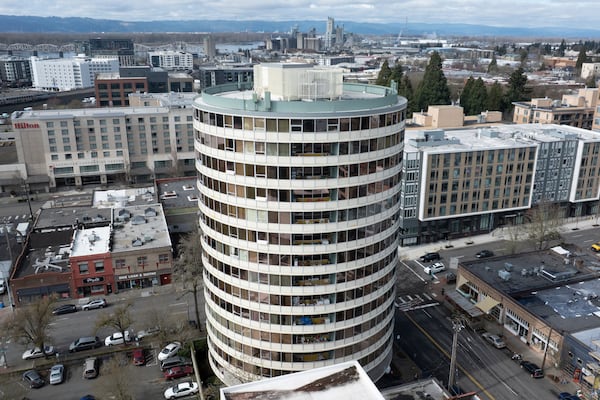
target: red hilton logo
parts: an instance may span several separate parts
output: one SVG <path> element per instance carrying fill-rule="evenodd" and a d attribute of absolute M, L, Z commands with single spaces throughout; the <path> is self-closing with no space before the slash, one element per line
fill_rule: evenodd
<path fill-rule="evenodd" d="M 16 129 L 31 129 L 38 128 L 39 130 L 39 125 L 40 124 L 36 123 L 18 122 L 13 124 Z"/>

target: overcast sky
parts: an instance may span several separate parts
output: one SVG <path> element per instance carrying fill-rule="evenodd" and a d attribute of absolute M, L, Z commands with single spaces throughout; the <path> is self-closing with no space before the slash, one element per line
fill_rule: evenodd
<path fill-rule="evenodd" d="M 392 0 L 112 0 L 0 0 L 0 15 L 20 15 L 74 17 L 84 17 L 130 21 L 173 20 L 208 20 L 212 19 L 241 20 L 271 20 L 275 21 L 298 20 L 326 20 L 329 15 L 337 21 L 372 22 L 406 22 L 412 23 L 425 22 L 471 23 L 496 26 L 545 27 L 566 26 L 595 29 L 599 28 L 600 0 Z"/>

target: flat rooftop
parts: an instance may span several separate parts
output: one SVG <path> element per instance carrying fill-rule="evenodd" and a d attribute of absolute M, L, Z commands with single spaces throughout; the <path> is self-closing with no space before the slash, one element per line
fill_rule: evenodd
<path fill-rule="evenodd" d="M 32 233 L 30 239 L 30 243 L 37 246 L 29 249 L 24 259 L 13 272 L 12 278 L 21 278 L 32 275 L 37 275 L 41 280 L 44 274 L 51 273 L 71 273 L 69 262 L 71 244 L 70 243 L 73 233 L 74 232 L 70 231 L 64 231 L 44 233 L 43 242 L 36 240 L 36 236 L 41 234 Z"/>
<path fill-rule="evenodd" d="M 110 252 L 110 246 L 111 226 L 106 226 L 104 227 L 100 227 L 88 229 L 80 229 L 75 232 L 72 244 L 70 257 L 81 257 L 100 254 L 105 254 Z"/>
<path fill-rule="evenodd" d="M 234 386 L 221 389 L 221 400 L 279 399 L 284 400 L 328 400 L 333 399 L 356 400 L 385 400 L 382 395 L 357 361 L 352 361 L 290 374 Z"/>
<path fill-rule="evenodd" d="M 188 178 L 190 179 L 164 180 L 157 181 L 157 188 L 160 201 L 167 213 L 171 210 L 178 209 L 198 209 L 198 201 L 199 195 L 196 178 Z"/>
<path fill-rule="evenodd" d="M 600 133 L 584 129 L 562 125 L 548 124 L 512 124 L 510 125 L 498 125 L 483 127 L 448 129 L 414 130 L 406 130 L 405 137 L 405 150 L 409 152 L 415 152 L 419 149 L 430 149 L 435 152 L 473 151 L 502 148 L 528 147 L 543 142 L 554 142 L 571 138 L 581 140 L 600 140 Z M 433 140 L 433 136 L 443 137 L 443 140 Z M 429 139 L 425 140 L 426 135 Z"/>
<path fill-rule="evenodd" d="M 81 224 L 87 227 L 105 225 L 109 225 L 111 220 L 111 211 L 108 209 L 96 209 L 89 206 L 72 206 L 74 207 L 54 208 L 45 208 L 41 209 L 35 225 L 33 229 L 38 232 L 53 231 L 61 227 L 74 227 Z M 54 200 L 58 202 L 63 200 Z"/>
<path fill-rule="evenodd" d="M 506 257 L 496 257 L 463 263 L 461 267 L 478 277 L 489 285 L 511 297 L 529 311 L 559 331 L 573 333 L 600 326 L 600 282 L 595 272 L 600 266 L 597 258 L 589 254 L 579 253 L 564 246 L 546 250 L 520 254 Z"/>
<path fill-rule="evenodd" d="M 93 207 L 100 209 L 108 208 L 123 207 L 133 205 L 151 204 L 156 203 L 156 199 L 155 190 L 153 186 L 147 187 L 110 190 L 94 191 L 92 202 Z"/>
<path fill-rule="evenodd" d="M 113 227 L 112 250 L 113 254 L 120 252 L 136 250 L 144 250 L 158 248 L 171 247 L 171 241 L 162 205 L 158 203 L 125 207 L 117 207 L 113 209 L 113 219 L 114 223 Z"/>

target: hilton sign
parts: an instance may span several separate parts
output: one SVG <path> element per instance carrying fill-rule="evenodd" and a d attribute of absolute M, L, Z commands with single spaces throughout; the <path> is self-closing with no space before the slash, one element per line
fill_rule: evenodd
<path fill-rule="evenodd" d="M 37 123 L 18 122 L 13 124 L 14 128 L 19 129 L 39 129 L 39 124 Z"/>

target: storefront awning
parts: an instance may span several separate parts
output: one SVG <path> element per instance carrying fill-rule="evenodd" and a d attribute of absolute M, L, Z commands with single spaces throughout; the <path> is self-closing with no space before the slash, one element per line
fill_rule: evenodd
<path fill-rule="evenodd" d="M 459 275 L 457 279 L 456 288 L 459 289 L 465 284 L 468 283 L 468 279 L 463 276 L 464 275 Z"/>
<path fill-rule="evenodd" d="M 456 291 L 447 291 L 446 295 L 450 301 L 460 308 L 472 318 L 476 318 L 484 315 L 470 300 Z"/>
<path fill-rule="evenodd" d="M 501 302 L 497 301 L 491 297 L 487 296 L 483 296 L 483 299 L 476 303 L 475 306 L 481 310 L 485 313 L 489 313 L 489 312 L 492 308 L 500 303 Z"/>

